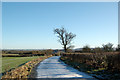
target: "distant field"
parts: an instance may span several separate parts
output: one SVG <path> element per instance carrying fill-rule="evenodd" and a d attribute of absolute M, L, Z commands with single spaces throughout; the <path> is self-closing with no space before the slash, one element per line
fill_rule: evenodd
<path fill-rule="evenodd" d="M 34 57 L 2 57 L 2 72 L 4 72 L 10 70 L 10 69 L 18 67 L 20 65 L 32 60 L 38 58 L 40 56 L 36 56 Z M 1 73 L 1 72 L 0 71 L 0 73 Z"/>
<path fill-rule="evenodd" d="M 2 56 L 11 55 L 20 55 L 18 54 L 2 54 Z"/>
<path fill-rule="evenodd" d="M 18 54 L 1 54 L 4 55 L 20 55 Z"/>

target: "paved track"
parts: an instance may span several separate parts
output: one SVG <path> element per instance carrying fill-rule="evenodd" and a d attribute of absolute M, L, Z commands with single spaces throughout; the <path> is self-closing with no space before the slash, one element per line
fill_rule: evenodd
<path fill-rule="evenodd" d="M 36 70 L 37 74 L 37 76 L 35 77 L 40 78 L 86 78 L 84 79 L 88 78 L 93 80 L 94 78 L 93 77 L 88 75 L 73 68 L 67 65 L 59 59 L 61 57 L 57 56 L 52 56 L 54 57 L 51 57 L 42 61 L 38 66 Z"/>

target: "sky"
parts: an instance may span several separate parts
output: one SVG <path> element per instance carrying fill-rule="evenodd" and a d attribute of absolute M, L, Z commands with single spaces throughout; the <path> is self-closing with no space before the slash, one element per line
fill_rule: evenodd
<path fill-rule="evenodd" d="M 86 45 L 88 45 L 92 47 L 102 46 L 102 44 L 113 43 L 115 47 L 118 43 L 118 3 L 116 2 L 3 2 L 2 5 L 2 43 L 3 49 L 62 49 L 62 45 L 58 42 L 57 34 L 56 36 L 53 31 L 56 28 L 61 28 L 62 25 L 68 32 L 71 32 L 77 35 L 76 36 L 73 41 L 72 43 L 75 47 L 73 48 L 81 48 Z"/>

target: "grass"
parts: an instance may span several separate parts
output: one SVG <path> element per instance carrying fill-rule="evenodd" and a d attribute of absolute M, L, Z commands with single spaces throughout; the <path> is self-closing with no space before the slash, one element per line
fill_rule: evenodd
<path fill-rule="evenodd" d="M 37 63 L 39 63 L 43 60 L 47 58 L 53 56 L 51 55 L 48 56 L 44 56 L 37 58 L 36 56 L 36 59 L 32 60 L 31 60 L 28 62 L 22 64 L 22 66 L 20 63 L 21 66 L 15 68 L 15 69 L 7 71 L 8 72 L 3 73 L 1 80 L 2 78 L 2 80 L 7 79 L 14 78 L 16 79 L 21 78 L 25 78 L 23 79 L 28 78 L 34 77 L 33 74 L 34 76 L 34 71 L 32 74 L 32 70 L 36 67 L 35 66 L 39 64 Z M 13 59 L 8 59 L 11 60 Z M 26 60 L 26 57 L 25 58 Z M 32 56 L 32 58 L 33 58 L 33 57 Z M 35 57 L 34 56 L 34 58 L 35 58 Z"/>
<path fill-rule="evenodd" d="M 35 57 L 3 57 L 2 60 L 2 73 L 3 73 L 10 70 L 11 69 L 13 69 L 25 63 L 34 59 L 38 58 L 38 56 L 33 56 Z M 1 73 L 1 72 L 0 71 L 0 73 Z"/>

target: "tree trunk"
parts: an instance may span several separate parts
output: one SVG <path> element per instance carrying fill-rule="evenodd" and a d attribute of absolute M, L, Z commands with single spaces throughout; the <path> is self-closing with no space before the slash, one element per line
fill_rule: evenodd
<path fill-rule="evenodd" d="M 65 44 L 64 47 L 64 51 L 67 52 L 67 49 Z"/>

